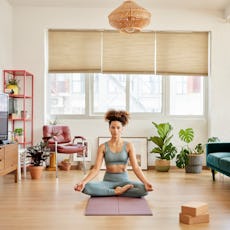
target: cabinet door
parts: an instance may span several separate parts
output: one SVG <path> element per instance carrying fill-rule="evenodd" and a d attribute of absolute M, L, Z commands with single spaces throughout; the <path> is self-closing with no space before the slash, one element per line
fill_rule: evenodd
<path fill-rule="evenodd" d="M 4 170 L 4 147 L 1 147 L 0 145 L 0 172 Z"/>
<path fill-rule="evenodd" d="M 17 169 L 18 159 L 18 145 L 16 144 L 10 144 L 5 147 L 5 167 L 8 171 L 10 169 L 12 170 Z"/>

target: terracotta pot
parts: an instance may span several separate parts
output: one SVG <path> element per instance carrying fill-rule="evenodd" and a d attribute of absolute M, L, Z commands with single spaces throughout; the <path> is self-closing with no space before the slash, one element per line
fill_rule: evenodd
<path fill-rule="evenodd" d="M 71 167 L 71 163 L 69 162 L 61 162 L 60 167 L 62 170 L 69 171 Z"/>
<path fill-rule="evenodd" d="M 44 168 L 44 166 L 35 166 L 31 165 L 33 166 L 29 166 L 29 169 L 31 176 L 32 179 L 40 179 L 42 175 L 42 172 Z"/>
<path fill-rule="evenodd" d="M 21 111 L 21 118 L 26 119 L 27 117 L 27 111 Z"/>
<path fill-rule="evenodd" d="M 156 159 L 155 162 L 155 168 L 157 171 L 164 172 L 168 172 L 170 168 L 170 160 L 162 159 Z"/>

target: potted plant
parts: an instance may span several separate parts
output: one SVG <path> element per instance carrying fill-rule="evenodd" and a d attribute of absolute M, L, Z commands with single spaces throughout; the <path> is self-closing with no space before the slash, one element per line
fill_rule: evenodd
<path fill-rule="evenodd" d="M 23 142 L 23 129 L 21 128 L 15 128 L 14 131 L 14 137 L 15 141 L 19 142 L 19 143 Z"/>
<path fill-rule="evenodd" d="M 220 142 L 220 139 L 218 137 L 212 136 L 214 137 L 209 137 L 208 139 L 208 143 L 213 143 Z"/>
<path fill-rule="evenodd" d="M 31 164 L 29 168 L 32 180 L 33 179 L 40 179 L 44 168 L 44 164 L 47 159 L 49 156 L 49 148 L 47 147 L 47 143 L 41 141 L 40 143 L 34 146 L 27 147 L 27 157 L 30 158 L 31 158 Z"/>
<path fill-rule="evenodd" d="M 19 89 L 18 84 L 19 83 L 17 79 L 15 78 L 17 77 L 10 77 L 8 80 L 6 87 L 8 89 L 12 90 L 12 94 L 18 94 Z"/>
<path fill-rule="evenodd" d="M 156 129 L 158 135 L 152 136 L 149 139 L 149 141 L 153 142 L 155 146 L 151 151 L 150 153 L 158 154 L 157 155 L 157 157 L 155 161 L 155 167 L 157 171 L 165 172 L 169 171 L 170 165 L 170 160 L 172 160 L 176 155 L 177 150 L 175 146 L 172 144 L 171 140 L 173 136 L 172 133 L 173 127 L 168 123 L 162 123 L 158 124 L 154 122 L 152 122 L 152 123 Z"/>
<path fill-rule="evenodd" d="M 61 161 L 60 166 L 61 169 L 67 171 L 69 171 L 71 167 L 71 164 L 70 159 L 65 159 Z"/>
<path fill-rule="evenodd" d="M 192 148 L 188 145 L 193 141 L 194 137 L 194 131 L 192 128 L 189 128 L 185 129 L 181 129 L 179 132 L 179 138 L 185 143 L 184 147 L 183 145 L 180 152 L 176 157 L 176 163 L 177 167 L 181 168 L 185 168 L 185 171 L 188 173 L 200 173 L 202 170 L 202 165 L 204 149 L 203 145 L 200 143 L 199 143 L 194 147 L 196 148 Z"/>

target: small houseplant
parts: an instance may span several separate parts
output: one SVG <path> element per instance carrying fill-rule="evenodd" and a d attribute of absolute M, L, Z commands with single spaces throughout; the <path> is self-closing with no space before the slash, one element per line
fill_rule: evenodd
<path fill-rule="evenodd" d="M 60 163 L 60 167 L 62 170 L 69 171 L 71 167 L 71 163 L 70 159 L 63 159 Z"/>
<path fill-rule="evenodd" d="M 170 123 L 162 123 L 158 124 L 154 122 L 152 122 L 152 123 L 156 129 L 158 135 L 152 136 L 149 139 L 149 141 L 153 142 L 155 146 L 151 151 L 151 153 L 157 154 L 157 158 L 155 161 L 155 167 L 157 171 L 168 171 L 170 167 L 170 160 L 172 160 L 176 155 L 177 151 L 176 147 L 172 144 L 171 140 L 173 136 L 172 133 L 173 128 Z"/>
<path fill-rule="evenodd" d="M 213 143 L 220 142 L 220 139 L 218 137 L 212 136 L 214 137 L 209 137 L 208 139 L 208 143 Z"/>
<path fill-rule="evenodd" d="M 181 129 L 179 132 L 179 137 L 185 144 L 181 149 L 179 153 L 176 157 L 176 163 L 177 167 L 181 168 L 185 168 L 185 171 L 188 173 L 200 173 L 202 170 L 202 164 L 204 149 L 203 145 L 200 143 L 196 144 L 195 148 L 192 148 L 188 145 L 193 141 L 194 137 L 194 131 L 192 128 L 189 128 L 185 129 Z"/>
<path fill-rule="evenodd" d="M 29 168 L 30 170 L 32 180 L 33 179 L 40 179 L 42 172 L 44 168 L 44 164 L 47 159 L 49 156 L 49 149 L 46 142 L 41 141 L 40 143 L 34 146 L 27 147 L 27 157 L 30 158 L 31 158 L 31 164 Z"/>
<path fill-rule="evenodd" d="M 11 93 L 15 94 L 18 94 L 19 89 L 18 84 L 19 83 L 18 79 L 17 79 L 14 77 L 10 77 L 8 80 L 6 87 L 7 89 L 11 89 L 13 92 Z"/>
<path fill-rule="evenodd" d="M 19 142 L 23 142 L 23 129 L 21 128 L 15 128 L 14 131 L 14 137 L 15 141 Z"/>

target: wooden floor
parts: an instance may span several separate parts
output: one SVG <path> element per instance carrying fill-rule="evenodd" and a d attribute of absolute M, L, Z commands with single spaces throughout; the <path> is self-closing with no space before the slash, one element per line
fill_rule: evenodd
<path fill-rule="evenodd" d="M 68 172 L 64 171 L 59 171 L 59 179 L 54 178 L 56 173 L 45 171 L 41 180 L 31 180 L 29 174 L 17 184 L 13 182 L 15 177 L 12 174 L 0 177 L 0 230 L 25 230 L 29 229 L 40 230 L 69 230 L 86 229 L 84 230 L 98 229 L 102 230 L 107 229 L 115 230 L 122 229 L 134 230 L 153 229 L 169 230 L 200 229 L 225 230 L 230 229 L 230 178 L 217 174 L 216 182 L 212 182 L 210 171 L 205 170 L 200 174 L 186 174 L 183 170 L 173 169 L 168 173 L 162 173 L 152 170 L 144 172 L 149 179 L 155 186 L 155 191 L 150 193 L 146 198 L 154 216 L 85 216 L 84 213 L 88 196 L 73 191 L 73 186 L 83 175 L 81 171 L 72 170 Z M 205 202 L 209 205 L 210 223 L 205 224 L 187 225 L 179 223 L 178 217 L 182 204 L 190 201 L 200 201 Z M 101 180 L 104 174 L 103 170 L 95 180 Z M 131 171 L 130 178 L 135 178 Z"/>

